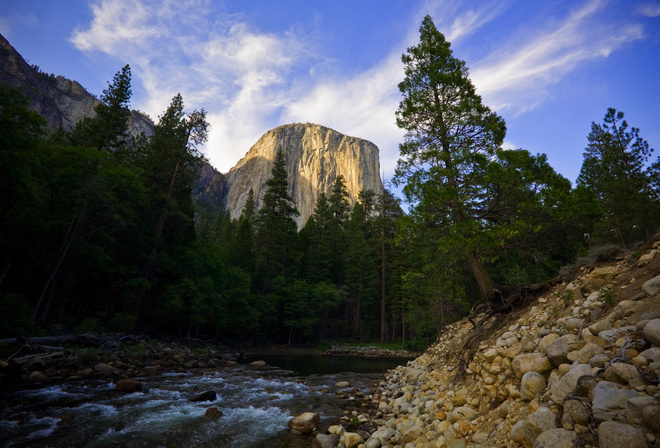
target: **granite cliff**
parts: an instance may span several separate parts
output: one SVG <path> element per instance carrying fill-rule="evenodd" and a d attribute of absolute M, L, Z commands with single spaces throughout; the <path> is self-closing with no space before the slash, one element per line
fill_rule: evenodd
<path fill-rule="evenodd" d="M 337 177 L 343 174 L 350 197 L 351 204 L 356 202 L 360 190 L 382 191 L 378 148 L 372 143 L 366 140 L 347 136 L 321 125 L 306 123 L 297 123 L 278 127 L 265 133 L 252 147 L 248 152 L 226 175 L 222 202 L 225 209 L 234 217 L 239 217 L 251 188 L 254 192 L 258 209 L 261 205 L 266 188 L 266 182 L 270 176 L 277 149 L 281 148 L 285 156 L 289 185 L 289 191 L 300 213 L 297 222 L 301 227 L 312 214 L 316 200 L 321 192 L 329 194 Z"/>
<path fill-rule="evenodd" d="M 321 192 L 329 193 L 338 175 L 344 176 L 352 205 L 356 201 L 360 191 L 364 189 L 378 192 L 382 191 L 378 148 L 372 143 L 362 139 L 347 136 L 321 125 L 296 123 L 281 126 L 267 132 L 258 140 L 241 160 L 226 174 L 220 173 L 208 164 L 201 169 L 198 184 L 193 193 L 195 202 L 212 214 L 222 207 L 235 218 L 239 217 L 250 189 L 254 191 L 258 209 L 261 205 L 277 149 L 282 148 L 286 159 L 290 193 L 300 213 L 297 222 L 300 228 L 313 212 L 315 202 Z M 0 34 L 0 83 L 21 88 L 30 100 L 30 108 L 43 115 L 51 132 L 62 126 L 67 131 L 85 117 L 94 117 L 94 108 L 100 101 L 77 82 L 58 76 L 41 72 L 38 67 L 29 65 L 4 37 Z M 132 135 L 153 136 L 154 124 L 147 116 L 132 110 L 129 126 Z"/>

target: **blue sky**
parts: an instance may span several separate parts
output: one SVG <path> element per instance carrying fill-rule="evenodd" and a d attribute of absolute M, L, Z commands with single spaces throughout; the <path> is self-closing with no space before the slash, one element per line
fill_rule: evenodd
<path fill-rule="evenodd" d="M 212 129 L 204 152 L 217 169 L 226 173 L 268 129 L 292 122 L 314 122 L 375 143 L 381 150 L 381 165 L 387 179 L 393 174 L 403 133 L 395 126 L 395 112 L 400 100 L 397 84 L 404 78 L 400 55 L 419 40 L 418 30 L 422 19 L 428 13 L 452 45 L 456 57 L 466 61 L 472 79 L 485 104 L 505 118 L 508 130 L 504 146 L 547 154 L 551 165 L 573 183 L 579 172 L 592 120 L 600 124 L 608 106 L 623 111 L 629 124 L 641 129 L 640 135 L 660 152 L 660 0 L 474 1 L 450 0 L 363 0 L 301 1 L 229 0 L 92 0 L 0 0 L 0 31 L 30 64 L 39 65 L 43 71 L 79 81 L 89 92 L 99 95 L 122 65 L 130 64 L 134 78 L 131 106 L 157 119 L 176 93 L 182 93 L 187 109 L 206 108 Z"/>

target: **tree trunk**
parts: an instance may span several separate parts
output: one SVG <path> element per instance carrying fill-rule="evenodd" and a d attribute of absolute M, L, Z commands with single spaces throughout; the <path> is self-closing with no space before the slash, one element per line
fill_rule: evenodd
<path fill-rule="evenodd" d="M 494 289 L 492 281 L 489 276 L 482 261 L 471 252 L 468 256 L 469 263 L 474 277 L 477 282 L 481 295 L 488 304 L 492 304 L 494 293 Z"/>

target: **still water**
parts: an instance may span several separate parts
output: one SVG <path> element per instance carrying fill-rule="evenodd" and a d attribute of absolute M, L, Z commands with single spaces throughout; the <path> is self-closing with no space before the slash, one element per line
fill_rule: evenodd
<path fill-rule="evenodd" d="M 286 427 L 290 418 L 303 412 L 315 412 L 321 416 L 321 430 L 338 422 L 343 413 L 361 409 L 360 393 L 368 395 L 374 383 L 382 379 L 384 371 L 405 363 L 408 359 L 274 356 L 261 355 L 253 358 L 266 360 L 270 367 L 258 368 L 245 365 L 194 373 L 170 374 L 140 379 L 145 387 L 143 391 L 127 394 L 115 393 L 113 380 L 78 381 L 13 392 L 5 392 L 0 397 L 0 446 L 21 448 L 34 447 L 128 447 L 231 447 L 240 448 L 263 447 L 311 447 L 312 436 L 291 434 Z M 209 390 L 217 392 L 216 400 L 208 402 L 189 402 L 189 398 Z M 223 415 L 218 421 L 212 421 L 203 417 L 208 408 L 217 408 Z M 341 381 L 349 381 L 351 386 L 339 391 L 335 385 Z"/>

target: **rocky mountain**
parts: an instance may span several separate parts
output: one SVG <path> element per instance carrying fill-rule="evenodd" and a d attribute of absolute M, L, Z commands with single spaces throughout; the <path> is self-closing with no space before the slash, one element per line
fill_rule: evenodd
<path fill-rule="evenodd" d="M 0 34 L 0 83 L 21 88 L 26 96 L 30 99 L 30 108 L 41 114 L 46 119 L 49 130 L 54 130 L 61 126 L 66 130 L 71 129 L 77 122 L 86 117 L 91 117 L 95 115 L 94 107 L 101 102 L 96 97 L 85 90 L 79 83 L 60 76 L 51 75 L 41 72 L 37 67 L 29 65 L 4 37 Z M 143 133 L 147 136 L 153 135 L 154 124 L 148 117 L 136 111 L 132 111 L 129 126 L 132 135 Z"/>
<path fill-rule="evenodd" d="M 343 174 L 350 197 L 351 203 L 355 203 L 361 190 L 383 191 L 380 177 L 379 150 L 374 144 L 366 140 L 348 136 L 318 124 L 304 123 L 297 123 L 278 127 L 265 133 L 252 147 L 248 152 L 226 175 L 222 202 L 225 208 L 234 217 L 239 217 L 251 188 L 254 192 L 258 209 L 261 205 L 266 188 L 266 183 L 270 175 L 277 150 L 281 147 L 285 156 L 289 185 L 289 191 L 300 213 L 297 222 L 301 227 L 312 214 L 316 200 L 321 192 L 329 194 L 337 177 Z"/>
<path fill-rule="evenodd" d="M 313 212 L 315 202 L 321 192 L 329 194 L 337 177 L 343 174 L 350 197 L 351 203 L 355 203 L 360 191 L 364 189 L 380 192 L 382 188 L 378 148 L 371 142 L 361 139 L 347 136 L 321 125 L 297 123 L 281 126 L 265 133 L 227 174 L 220 173 L 208 164 L 201 169 L 199 183 L 193 193 L 196 203 L 212 214 L 221 207 L 230 212 L 233 217 L 239 217 L 250 189 L 254 191 L 258 209 L 261 205 L 277 149 L 281 147 L 285 155 L 289 180 L 289 191 L 300 213 L 297 222 L 301 227 Z M 0 34 L 0 83 L 20 87 L 31 100 L 30 107 L 46 118 L 49 130 L 54 130 L 61 126 L 65 129 L 71 129 L 81 119 L 95 115 L 94 108 L 100 101 L 77 82 L 58 76 L 41 72 L 38 67 L 29 65 L 4 37 Z M 129 125 L 132 135 L 153 135 L 154 124 L 148 117 L 136 111 L 132 111 Z"/>

